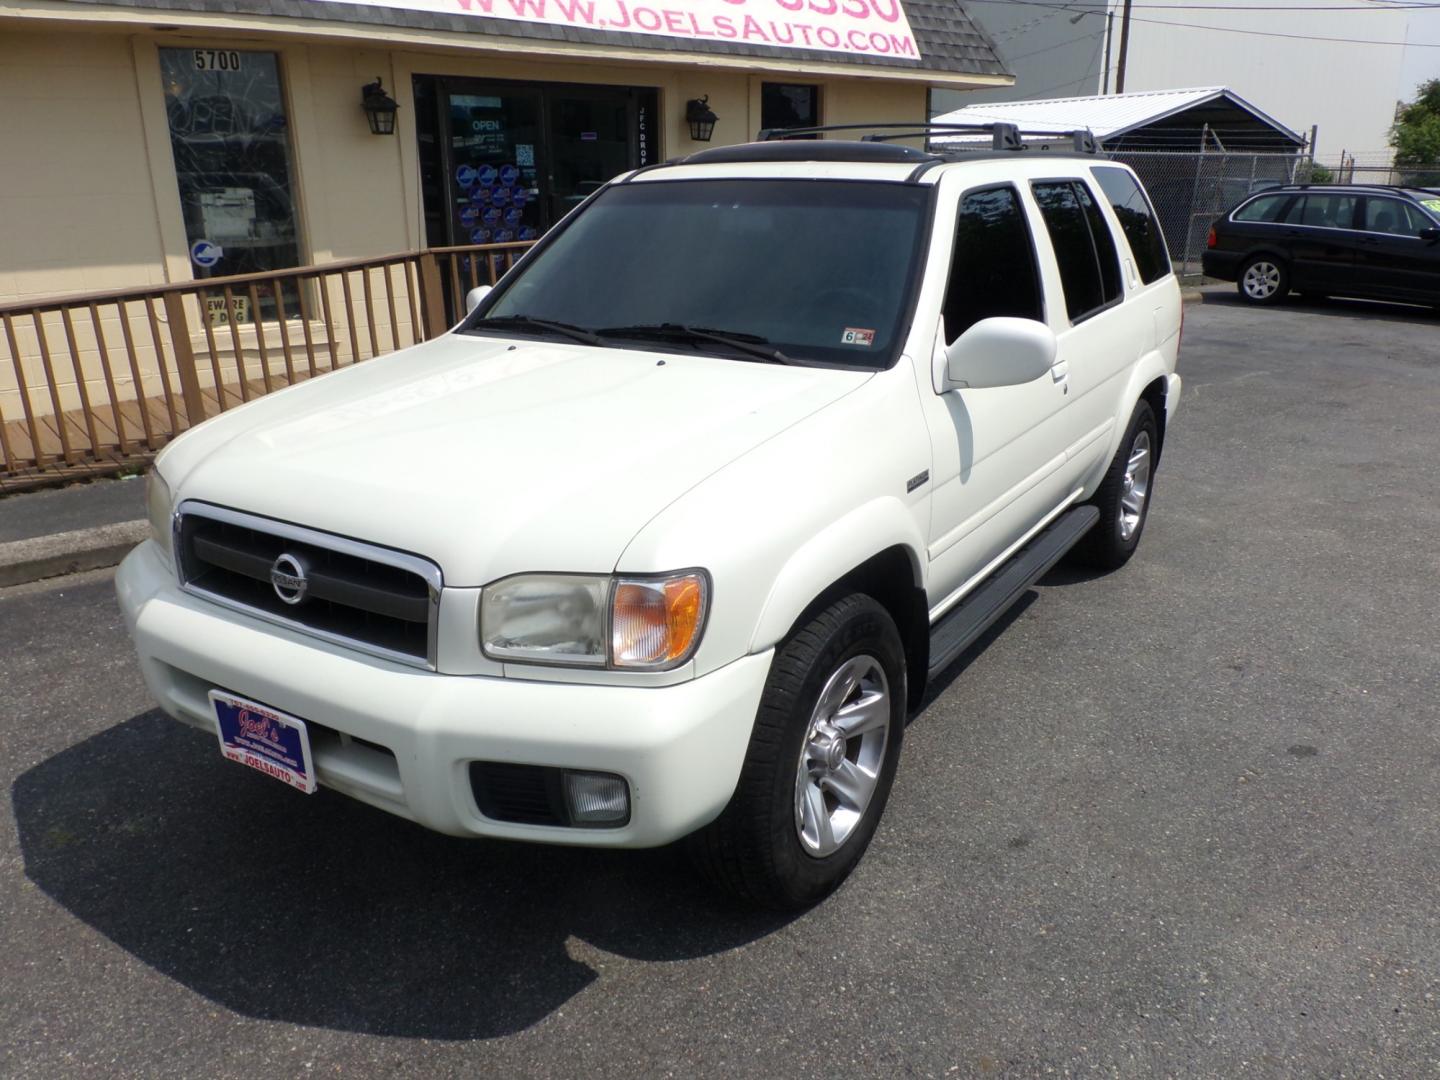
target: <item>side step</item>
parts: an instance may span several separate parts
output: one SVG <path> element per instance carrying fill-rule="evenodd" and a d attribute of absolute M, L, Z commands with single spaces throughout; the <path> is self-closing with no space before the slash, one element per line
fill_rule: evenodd
<path fill-rule="evenodd" d="M 947 667 L 1013 604 L 1095 525 L 1101 515 L 1095 506 L 1074 507 L 1061 515 L 992 573 L 984 583 L 931 627 L 929 677 L 933 678 Z"/>

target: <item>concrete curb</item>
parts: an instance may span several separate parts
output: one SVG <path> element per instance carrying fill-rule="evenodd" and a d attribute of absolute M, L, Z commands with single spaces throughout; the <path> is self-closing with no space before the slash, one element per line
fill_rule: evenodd
<path fill-rule="evenodd" d="M 114 566 L 135 546 L 149 536 L 149 526 L 145 520 L 133 521 L 21 540 L 0 544 L 0 588 L 88 570 Z"/>
<path fill-rule="evenodd" d="M 1201 303 L 1205 302 L 1205 295 L 1203 291 L 1197 288 L 1187 288 L 1182 290 L 1182 302 L 1187 304 L 1192 303 Z"/>

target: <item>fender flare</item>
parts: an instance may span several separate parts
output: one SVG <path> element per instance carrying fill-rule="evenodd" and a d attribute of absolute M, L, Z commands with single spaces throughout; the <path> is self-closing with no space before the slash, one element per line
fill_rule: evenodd
<path fill-rule="evenodd" d="M 926 572 L 926 545 L 910 508 L 897 498 L 889 496 L 866 502 L 823 529 L 790 555 L 775 577 L 751 637 L 749 653 L 755 653 L 774 646 L 784 638 L 808 606 L 830 586 L 877 554 L 899 546 L 909 555 L 914 586 L 924 588 Z"/>
<path fill-rule="evenodd" d="M 1103 476 L 1118 449 L 1128 427 L 1131 416 L 1146 387 L 1158 380 L 1164 380 L 1171 373 L 1169 365 L 1157 350 L 1150 350 L 1142 356 L 1132 368 L 1115 411 L 1117 422 L 1112 432 L 1099 474 Z M 1162 425 L 1166 422 L 1164 416 L 1156 418 Z"/>

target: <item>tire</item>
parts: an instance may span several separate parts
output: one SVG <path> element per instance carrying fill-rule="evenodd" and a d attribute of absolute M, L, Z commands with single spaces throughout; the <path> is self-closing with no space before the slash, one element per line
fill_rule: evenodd
<path fill-rule="evenodd" d="M 728 806 L 715 821 L 686 839 L 695 866 L 713 883 L 744 901 L 759 906 L 791 910 L 811 906 L 834 890 L 854 868 L 871 840 L 893 783 L 905 726 L 906 664 L 899 632 L 887 611 L 871 597 L 855 593 L 830 605 L 790 637 L 775 654 L 737 786 Z M 828 721 L 849 718 L 842 726 Z M 850 802 L 835 793 L 844 790 Z"/>
<path fill-rule="evenodd" d="M 1075 549 L 1081 561 L 1101 570 L 1112 571 L 1124 565 L 1136 550 L 1143 532 L 1153 494 L 1156 454 L 1159 446 L 1157 422 L 1150 404 L 1143 400 L 1137 403 L 1124 437 L 1091 503 L 1099 509 L 1101 518 Z"/>
<path fill-rule="evenodd" d="M 1245 261 L 1237 277 L 1237 290 L 1242 299 L 1249 303 L 1259 305 L 1274 305 L 1284 300 L 1290 289 L 1289 269 L 1284 261 L 1277 257 L 1268 255 L 1257 255 Z"/>

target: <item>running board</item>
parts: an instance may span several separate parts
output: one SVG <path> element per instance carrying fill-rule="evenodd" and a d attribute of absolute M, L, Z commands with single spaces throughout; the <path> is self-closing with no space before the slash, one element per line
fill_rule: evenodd
<path fill-rule="evenodd" d="M 1004 563 L 977 589 L 931 627 L 928 677 L 933 678 L 952 663 L 1040 578 L 1052 568 L 1099 520 L 1099 509 L 1086 505 L 1073 508 L 1061 515 Z"/>

